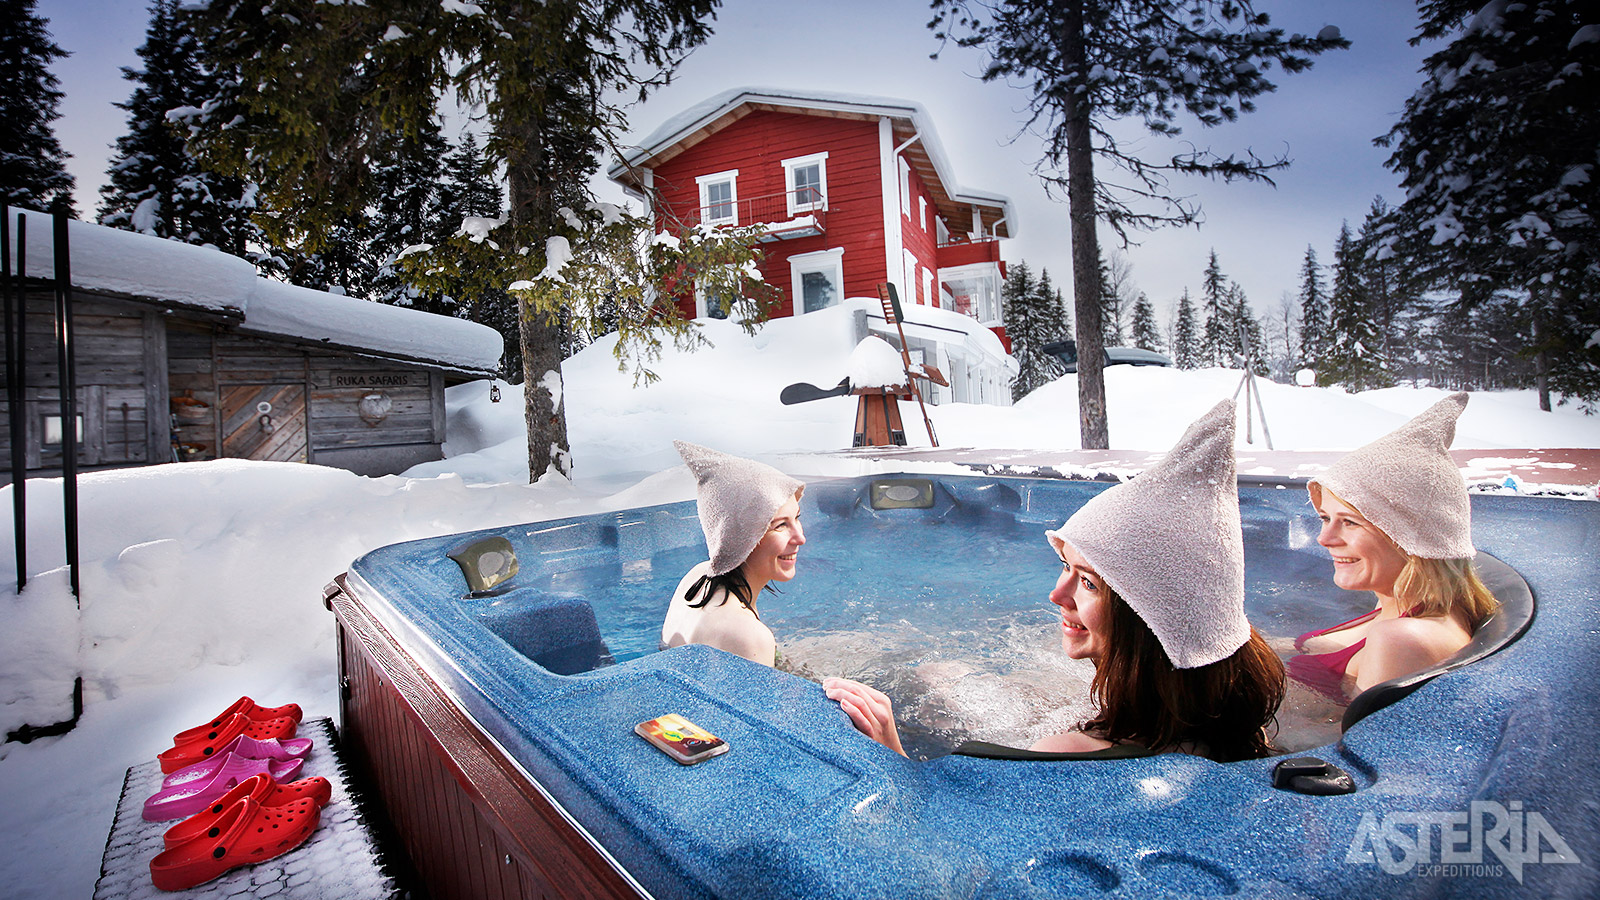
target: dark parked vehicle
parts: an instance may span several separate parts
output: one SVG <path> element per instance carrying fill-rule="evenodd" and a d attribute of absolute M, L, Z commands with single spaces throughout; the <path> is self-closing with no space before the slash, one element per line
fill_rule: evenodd
<path fill-rule="evenodd" d="M 1104 365 L 1164 366 L 1169 367 L 1174 364 L 1172 359 L 1160 353 L 1137 348 L 1119 347 L 1108 347 L 1104 349 Z M 1076 373 L 1078 357 L 1076 342 L 1072 340 L 1063 340 L 1046 344 L 1041 348 L 1044 352 L 1054 356 L 1062 362 L 1067 373 Z"/>

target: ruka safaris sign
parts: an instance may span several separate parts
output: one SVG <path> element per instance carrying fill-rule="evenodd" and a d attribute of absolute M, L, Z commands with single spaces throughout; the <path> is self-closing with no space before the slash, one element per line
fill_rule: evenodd
<path fill-rule="evenodd" d="M 395 373 L 379 373 L 335 372 L 332 376 L 332 388 L 391 388 L 421 386 L 426 384 L 428 376 L 424 373 L 401 372 Z"/>

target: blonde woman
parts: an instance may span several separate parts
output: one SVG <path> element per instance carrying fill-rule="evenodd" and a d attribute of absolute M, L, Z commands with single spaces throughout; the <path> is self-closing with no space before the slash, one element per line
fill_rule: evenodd
<path fill-rule="evenodd" d="M 1346 590 L 1371 591 L 1377 599 L 1374 609 L 1349 621 L 1299 636 L 1295 644 L 1302 654 L 1288 660 L 1289 677 L 1343 702 L 1371 686 L 1434 666 L 1464 648 L 1479 625 L 1499 606 L 1473 569 L 1469 501 L 1464 480 L 1447 452 L 1469 395 L 1458 392 L 1440 401 L 1395 431 L 1348 454 L 1307 486 L 1322 523 L 1318 541 L 1333 557 L 1335 584 Z"/>

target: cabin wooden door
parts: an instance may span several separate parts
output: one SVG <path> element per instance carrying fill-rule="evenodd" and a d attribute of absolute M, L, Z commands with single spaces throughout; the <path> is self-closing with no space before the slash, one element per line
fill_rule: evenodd
<path fill-rule="evenodd" d="M 222 456 L 259 460 L 307 462 L 307 415 L 304 384 L 244 384 L 224 386 L 221 390 L 222 436 Z"/>

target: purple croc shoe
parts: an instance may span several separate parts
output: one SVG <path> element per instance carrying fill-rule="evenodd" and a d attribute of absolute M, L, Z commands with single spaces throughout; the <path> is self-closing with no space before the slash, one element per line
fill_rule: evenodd
<path fill-rule="evenodd" d="M 176 787 L 201 779 L 209 779 L 230 755 L 248 759 L 272 760 L 280 762 L 289 762 L 306 758 L 311 751 L 313 742 L 311 738 L 298 738 L 258 740 L 245 735 L 239 735 L 221 749 L 219 753 L 171 773 L 163 779 L 163 790 Z"/>
<path fill-rule="evenodd" d="M 160 821 L 187 817 L 199 812 L 244 780 L 254 775 L 266 773 L 276 781 L 290 780 L 300 771 L 304 761 L 300 759 L 286 761 L 250 759 L 236 755 L 227 755 L 209 778 L 197 779 L 175 787 L 163 789 L 150 797 L 144 804 L 143 818 L 148 821 Z"/>

